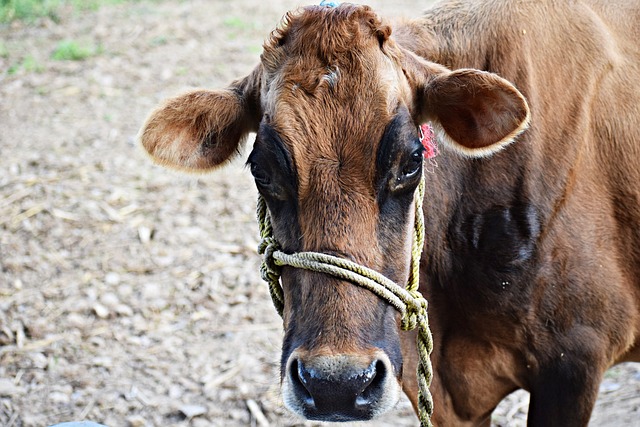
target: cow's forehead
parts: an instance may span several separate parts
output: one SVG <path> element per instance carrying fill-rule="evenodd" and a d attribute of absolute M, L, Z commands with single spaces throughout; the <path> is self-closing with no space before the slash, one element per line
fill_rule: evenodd
<path fill-rule="evenodd" d="M 292 143 L 301 138 L 307 141 L 312 140 L 320 143 L 322 139 L 341 139 L 342 144 L 362 142 L 362 138 L 369 138 L 382 132 L 385 125 L 393 116 L 398 103 L 394 87 L 382 85 L 374 69 L 368 75 L 343 73 L 337 68 L 330 70 L 309 71 L 308 77 L 316 82 L 311 90 L 302 86 L 299 76 L 306 73 L 292 73 L 283 75 L 281 84 L 270 87 L 267 94 L 270 101 L 264 110 L 272 123 Z"/>
<path fill-rule="evenodd" d="M 410 100 L 410 89 L 401 69 L 388 52 L 383 52 L 381 43 L 386 40 L 391 32 L 368 7 L 349 5 L 336 9 L 309 7 L 297 13 L 287 15 L 282 26 L 273 32 L 271 39 L 266 43 L 262 59 L 264 70 L 261 93 L 262 108 L 272 124 L 281 134 L 284 140 L 294 145 L 325 144 L 317 149 L 330 148 L 330 142 L 361 144 L 366 140 L 379 137 L 401 103 Z"/>
<path fill-rule="evenodd" d="M 382 22 L 378 16 L 367 6 L 343 5 L 334 9 L 323 7 L 311 6 L 286 14 L 281 23 L 271 34 L 264 46 L 262 61 L 267 71 L 272 72 L 278 69 L 282 64 L 283 57 L 310 58 L 316 58 L 321 62 L 328 64 L 349 60 L 349 56 L 358 56 L 363 51 L 388 39 L 392 29 Z"/>
<path fill-rule="evenodd" d="M 397 80 L 397 67 L 393 66 L 391 58 L 383 53 L 382 46 L 387 44 L 391 31 L 390 26 L 384 24 L 368 6 L 342 5 L 337 8 L 311 6 L 286 15 L 280 26 L 273 31 L 270 38 L 265 42 L 261 59 L 263 67 L 263 96 L 267 96 L 267 102 L 275 102 L 272 92 L 281 90 L 294 91 L 298 89 L 307 93 L 313 93 L 318 89 L 328 88 L 334 90 L 333 96 L 347 100 L 351 97 L 365 95 L 389 80 Z"/>

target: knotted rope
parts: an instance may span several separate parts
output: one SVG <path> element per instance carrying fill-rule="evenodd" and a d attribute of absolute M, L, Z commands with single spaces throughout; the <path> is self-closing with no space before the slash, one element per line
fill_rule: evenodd
<path fill-rule="evenodd" d="M 288 254 L 280 250 L 279 244 L 273 236 L 273 230 L 269 211 L 263 198 L 258 196 L 257 212 L 261 241 L 257 251 L 264 256 L 260 269 L 262 278 L 268 283 L 272 299 L 278 313 L 283 316 L 284 298 L 283 290 L 279 282 L 281 266 L 288 266 L 328 274 L 350 282 L 369 290 L 390 304 L 401 313 L 401 326 L 403 330 L 411 330 L 418 327 L 417 346 L 419 357 L 417 376 L 419 389 L 418 404 L 421 427 L 432 427 L 430 419 L 433 412 L 433 401 L 429 389 L 432 379 L 432 368 L 430 360 L 433 344 L 427 316 L 427 302 L 418 290 L 419 284 L 419 265 L 425 237 L 422 205 L 425 184 L 424 173 L 415 196 L 415 215 L 410 274 L 406 289 L 400 286 L 378 272 L 348 260 L 323 253 L 307 252 Z"/>

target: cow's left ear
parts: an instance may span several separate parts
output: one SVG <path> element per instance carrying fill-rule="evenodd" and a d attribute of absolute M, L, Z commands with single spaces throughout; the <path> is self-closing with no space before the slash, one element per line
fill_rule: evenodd
<path fill-rule="evenodd" d="M 481 157 L 495 153 L 511 142 L 528 126 L 530 115 L 529 107 L 523 95 L 509 82 L 495 74 L 471 69 L 461 69 L 438 74 L 424 87 L 422 111 L 426 114 L 426 119 L 431 121 L 440 137 L 453 148 L 468 156 Z"/>
<path fill-rule="evenodd" d="M 220 90 L 197 90 L 169 99 L 152 112 L 140 131 L 139 138 L 141 144 L 151 156 L 154 161 L 164 166 L 187 171 L 208 171 L 226 162 L 236 153 L 249 132 L 257 129 L 261 117 L 259 96 L 261 69 L 259 65 L 250 75 L 231 84 L 228 88 Z"/>

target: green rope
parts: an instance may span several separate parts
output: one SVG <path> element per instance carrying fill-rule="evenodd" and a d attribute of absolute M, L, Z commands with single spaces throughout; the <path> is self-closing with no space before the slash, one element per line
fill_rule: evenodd
<path fill-rule="evenodd" d="M 393 306 L 401 315 L 401 326 L 403 330 L 411 330 L 418 327 L 417 346 L 419 357 L 417 376 L 419 389 L 418 404 L 421 427 L 431 427 L 431 418 L 433 411 L 433 401 L 429 389 L 432 379 L 432 368 L 430 360 L 433 344 L 427 318 L 427 302 L 419 291 L 419 265 L 425 237 L 422 205 L 425 183 L 423 175 L 415 197 L 415 215 L 410 274 L 406 289 L 400 286 L 378 272 L 345 259 L 317 252 L 304 252 L 288 254 L 281 251 L 278 242 L 274 239 L 270 214 L 263 198 L 258 198 L 257 212 L 261 241 L 257 251 L 264 256 L 260 269 L 262 278 L 268 283 L 273 303 L 281 317 L 283 313 L 284 303 L 283 291 L 279 282 L 281 267 L 288 266 L 328 274 L 350 282 L 369 290 Z"/>

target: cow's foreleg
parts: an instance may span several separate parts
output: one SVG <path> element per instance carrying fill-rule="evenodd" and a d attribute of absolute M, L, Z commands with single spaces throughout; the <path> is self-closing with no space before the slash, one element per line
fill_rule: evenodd
<path fill-rule="evenodd" d="M 596 359 L 583 355 L 570 357 L 564 353 L 560 353 L 557 361 L 547 364 L 541 368 L 532 385 L 528 421 L 528 427 L 579 427 L 588 425 L 589 419 L 598 394 L 598 389 L 602 376 L 603 370 L 599 368 Z"/>

